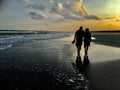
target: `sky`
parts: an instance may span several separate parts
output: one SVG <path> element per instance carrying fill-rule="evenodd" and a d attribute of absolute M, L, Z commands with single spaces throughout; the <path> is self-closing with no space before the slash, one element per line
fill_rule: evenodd
<path fill-rule="evenodd" d="M 11 30 L 47 30 L 56 31 L 73 31 L 77 29 L 81 26 L 85 27 L 83 28 L 88 28 L 92 31 L 109 30 L 120 30 L 120 0 L 0 0 L 0 29 Z"/>

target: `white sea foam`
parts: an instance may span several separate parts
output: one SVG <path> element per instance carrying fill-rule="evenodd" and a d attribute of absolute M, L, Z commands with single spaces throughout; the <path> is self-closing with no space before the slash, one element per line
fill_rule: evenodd
<path fill-rule="evenodd" d="M 0 50 L 4 50 L 13 46 L 12 44 L 7 44 L 9 45 L 0 45 Z"/>
<path fill-rule="evenodd" d="M 48 33 L 46 34 L 36 34 L 22 35 L 5 35 L 2 37 L 0 37 L 0 50 L 4 50 L 9 48 L 13 46 L 14 44 L 18 43 L 27 42 L 35 40 L 43 40 L 56 39 L 69 36 L 71 34 L 69 33 Z"/>
<path fill-rule="evenodd" d="M 95 37 L 91 37 L 92 41 L 93 40 L 97 39 Z"/>
<path fill-rule="evenodd" d="M 1 37 L 0 38 L 0 50 L 4 50 L 13 47 L 11 46 L 15 46 L 13 45 L 17 43 L 27 42 L 35 40 L 43 40 L 56 39 L 66 37 L 71 35 L 71 33 L 63 33 L 65 32 L 61 33 L 56 33 L 52 32 L 54 33 L 50 32 L 49 33 L 45 33 L 44 35 L 44 33 L 40 34 L 25 34 L 19 35 L 21 34 L 9 35 L 4 35 Z M 92 36 L 92 40 L 95 40 L 97 38 L 93 37 Z"/>

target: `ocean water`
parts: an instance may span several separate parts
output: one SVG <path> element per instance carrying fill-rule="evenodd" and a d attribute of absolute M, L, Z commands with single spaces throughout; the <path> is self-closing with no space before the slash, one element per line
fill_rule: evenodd
<path fill-rule="evenodd" d="M 48 31 L 28 31 L 18 30 L 20 31 L 14 30 L 1 30 L 0 33 L 0 50 L 5 50 L 12 47 L 13 46 L 18 43 L 29 42 L 29 41 L 38 40 L 45 40 L 54 39 L 66 37 L 70 35 L 72 33 L 60 32 L 54 32 L 50 31 L 52 32 Z"/>
<path fill-rule="evenodd" d="M 12 47 L 13 46 L 18 43 L 22 43 L 29 42 L 35 40 L 43 40 L 56 39 L 71 36 L 69 35 L 74 35 L 74 33 L 68 32 L 63 32 L 47 31 L 31 31 L 27 30 L 29 31 L 25 30 L 0 30 L 0 50 L 5 50 Z M 92 41 L 97 43 L 107 45 L 120 47 L 120 33 L 92 33 Z"/>

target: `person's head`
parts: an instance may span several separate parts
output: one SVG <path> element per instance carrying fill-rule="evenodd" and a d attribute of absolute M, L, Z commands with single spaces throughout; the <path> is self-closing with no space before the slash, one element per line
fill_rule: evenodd
<path fill-rule="evenodd" d="M 79 30 L 82 30 L 83 28 L 84 27 L 80 26 Z"/>
<path fill-rule="evenodd" d="M 86 27 L 85 32 L 89 32 L 89 28 L 87 28 Z"/>

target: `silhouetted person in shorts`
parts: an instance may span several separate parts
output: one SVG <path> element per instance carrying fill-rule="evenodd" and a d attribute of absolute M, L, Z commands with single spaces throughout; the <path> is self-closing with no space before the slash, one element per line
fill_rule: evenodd
<path fill-rule="evenodd" d="M 77 52 L 77 56 L 80 57 L 80 53 L 82 42 L 84 35 L 83 27 L 81 25 L 79 29 L 80 30 L 77 30 L 75 34 L 74 39 L 72 42 L 74 44 L 76 41 Z"/>
<path fill-rule="evenodd" d="M 85 56 L 88 56 L 88 50 L 90 45 L 91 39 L 91 33 L 90 33 L 88 28 L 86 28 L 84 34 L 84 46 L 85 52 Z"/>

